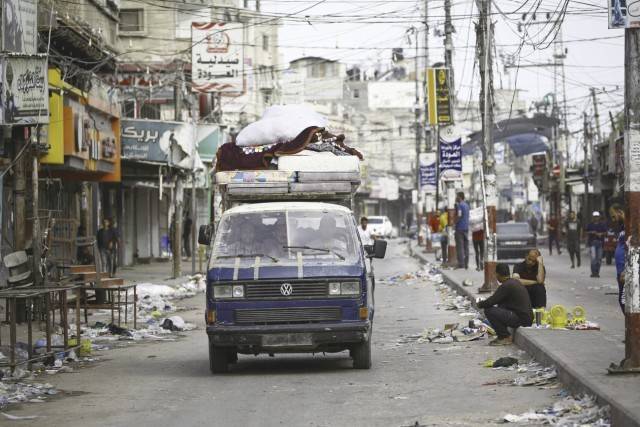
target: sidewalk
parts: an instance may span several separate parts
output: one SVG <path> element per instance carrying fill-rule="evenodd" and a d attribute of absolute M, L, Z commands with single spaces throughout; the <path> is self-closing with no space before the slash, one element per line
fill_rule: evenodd
<path fill-rule="evenodd" d="M 190 260 L 181 262 L 182 277 L 175 279 L 172 278 L 173 264 L 171 260 L 165 261 L 155 261 L 148 264 L 139 264 L 132 266 L 122 267 L 118 269 L 116 276 L 124 279 L 125 283 L 139 283 L 152 282 L 157 284 L 174 285 L 180 284 L 185 282 L 186 277 L 191 276 L 192 270 L 192 265 Z M 198 262 L 196 259 L 196 274 L 199 273 L 198 268 Z"/>
<path fill-rule="evenodd" d="M 543 255 L 547 273 L 546 283 L 548 299 L 547 308 L 557 304 L 564 305 L 569 312 L 576 304 L 585 308 L 587 319 L 600 325 L 602 331 L 580 331 L 520 328 L 515 335 L 515 343 L 543 363 L 556 365 L 559 378 L 573 393 L 588 393 L 596 396 L 601 404 L 611 405 L 612 425 L 640 426 L 640 375 L 609 376 L 606 370 L 611 362 L 619 363 L 624 357 L 624 318 L 618 305 L 614 266 L 603 265 L 599 278 L 590 278 L 589 258 L 585 251 L 582 257 L 582 267 L 570 270 L 570 261 L 567 254 L 549 256 L 545 248 Z M 479 296 L 488 296 L 477 292 L 483 281 L 483 272 L 475 271 L 473 248 L 470 249 L 470 270 L 440 269 L 445 281 L 460 294 L 468 296 L 473 302 Z M 428 254 L 412 240 L 411 245 L 412 253 L 423 262 L 437 265 L 434 254 Z M 463 286 L 463 280 L 471 280 L 474 286 Z"/>

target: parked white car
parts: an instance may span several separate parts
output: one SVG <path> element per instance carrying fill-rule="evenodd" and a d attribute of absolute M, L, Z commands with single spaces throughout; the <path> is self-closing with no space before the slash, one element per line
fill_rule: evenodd
<path fill-rule="evenodd" d="M 393 233 L 393 226 L 391 222 L 387 216 L 367 216 L 368 222 L 368 226 L 371 231 L 371 236 L 388 238 L 392 237 Z"/>

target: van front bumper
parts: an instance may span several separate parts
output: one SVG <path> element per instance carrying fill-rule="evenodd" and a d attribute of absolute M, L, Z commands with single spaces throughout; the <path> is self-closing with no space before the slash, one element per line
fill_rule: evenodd
<path fill-rule="evenodd" d="M 207 332 L 211 345 L 223 347 L 250 347 L 261 349 L 278 351 L 295 350 L 306 351 L 328 346 L 336 346 L 360 343 L 368 341 L 370 336 L 371 322 L 367 320 L 355 322 L 311 324 L 273 325 L 243 325 L 239 326 L 227 325 L 207 325 Z"/>

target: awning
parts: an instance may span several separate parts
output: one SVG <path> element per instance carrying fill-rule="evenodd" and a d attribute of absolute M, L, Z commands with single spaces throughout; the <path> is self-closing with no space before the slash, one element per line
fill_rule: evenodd
<path fill-rule="evenodd" d="M 540 152 L 546 152 L 549 148 L 544 137 L 538 134 L 532 133 L 527 133 L 513 136 L 506 139 L 506 141 L 514 153 L 518 157 Z"/>
<path fill-rule="evenodd" d="M 559 120 L 545 115 L 537 115 L 532 118 L 520 117 L 512 119 L 500 121 L 494 125 L 493 134 L 493 143 L 502 142 L 507 142 L 513 150 L 516 156 L 520 156 L 548 150 L 545 139 L 548 141 L 552 139 L 553 127 L 559 124 Z M 478 131 L 469 135 L 469 141 L 463 147 L 463 155 L 468 155 L 472 154 L 482 142 L 482 132 Z"/>

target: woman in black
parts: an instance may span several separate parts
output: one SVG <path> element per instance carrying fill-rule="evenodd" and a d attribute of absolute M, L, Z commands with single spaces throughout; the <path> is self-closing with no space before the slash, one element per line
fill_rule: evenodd
<path fill-rule="evenodd" d="M 545 280 L 546 272 L 541 254 L 537 249 L 532 249 L 523 262 L 514 266 L 514 275 L 518 273 L 520 282 L 525 286 L 530 296 L 531 304 L 534 309 L 546 307 L 546 295 Z"/>

